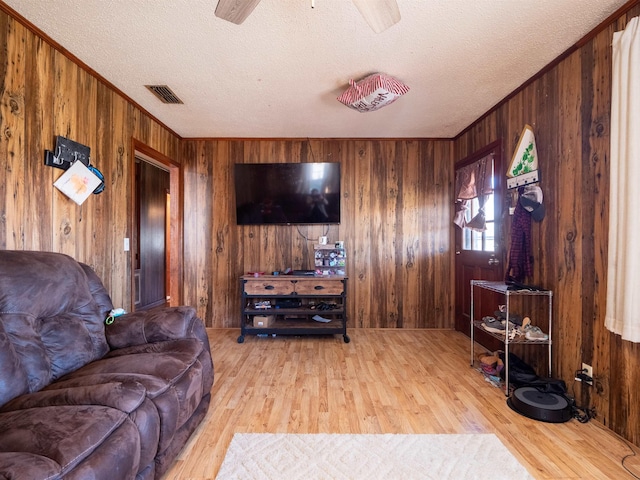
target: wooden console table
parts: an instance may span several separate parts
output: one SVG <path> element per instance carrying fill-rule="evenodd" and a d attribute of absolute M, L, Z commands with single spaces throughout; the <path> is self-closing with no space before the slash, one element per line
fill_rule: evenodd
<path fill-rule="evenodd" d="M 249 275 L 241 276 L 241 334 L 236 341 L 243 344 L 245 335 L 251 334 L 256 335 L 319 335 L 342 334 L 345 343 L 351 341 L 346 331 L 347 321 L 346 306 L 347 276 L 324 276 L 264 275 L 256 277 Z"/>

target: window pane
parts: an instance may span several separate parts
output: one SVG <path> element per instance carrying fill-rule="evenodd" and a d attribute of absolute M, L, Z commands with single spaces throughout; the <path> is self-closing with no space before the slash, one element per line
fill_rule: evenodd
<path fill-rule="evenodd" d="M 487 222 L 487 229 L 484 233 L 485 238 L 485 242 L 484 251 L 491 252 L 495 252 L 495 223 L 491 222 Z"/>
<path fill-rule="evenodd" d="M 492 193 L 487 200 L 485 207 L 485 214 L 487 231 L 483 232 L 477 232 L 465 227 L 463 230 L 463 242 L 462 249 L 467 250 L 493 252 L 495 251 L 495 235 L 494 212 L 494 197 Z M 468 222 L 479 212 L 479 203 L 477 198 L 471 201 L 471 205 L 465 214 Z"/>
<path fill-rule="evenodd" d="M 494 212 L 494 195 L 492 194 L 490 195 L 489 195 L 485 204 L 485 216 L 487 221 L 493 221 L 495 213 Z"/>
<path fill-rule="evenodd" d="M 482 232 L 472 231 L 472 250 L 477 251 L 482 251 L 482 236 L 483 236 Z"/>
<path fill-rule="evenodd" d="M 468 219 L 466 220 L 470 221 L 478 212 L 479 208 L 479 203 L 477 198 L 475 198 L 471 200 L 471 207 L 468 211 Z"/>

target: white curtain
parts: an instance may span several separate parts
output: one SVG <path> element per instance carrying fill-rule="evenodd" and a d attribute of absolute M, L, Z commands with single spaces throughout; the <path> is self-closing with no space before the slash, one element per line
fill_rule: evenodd
<path fill-rule="evenodd" d="M 484 208 L 489 195 L 493 194 L 493 165 L 494 153 L 490 154 L 470 164 L 460 168 L 456 171 L 455 188 L 455 211 L 453 223 L 462 228 L 469 228 L 476 231 L 486 231 L 486 222 Z M 466 217 L 466 213 L 470 206 L 473 198 L 478 198 L 479 210 L 475 217 L 467 222 Z"/>
<path fill-rule="evenodd" d="M 605 325 L 611 331 L 632 342 L 640 343 L 640 223 L 638 219 L 638 189 L 640 182 L 640 16 L 629 21 L 624 31 L 614 33 L 612 48 L 613 57 L 611 121 L 610 176 L 610 191 L 607 298 Z"/>

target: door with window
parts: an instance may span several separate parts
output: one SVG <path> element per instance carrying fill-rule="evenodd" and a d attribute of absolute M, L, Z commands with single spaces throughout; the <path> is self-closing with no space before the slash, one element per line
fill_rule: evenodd
<path fill-rule="evenodd" d="M 456 329 L 470 336 L 471 295 L 470 284 L 471 279 L 490 280 L 502 280 L 504 275 L 504 262 L 506 258 L 502 230 L 502 208 L 504 196 L 504 176 L 502 172 L 502 154 L 501 141 L 491 144 L 457 163 L 455 167 L 456 175 L 455 199 L 456 207 L 455 263 Z M 500 300 L 495 293 L 480 289 L 474 291 L 475 317 L 493 314 Z M 499 349 L 500 344 L 494 338 L 477 331 L 476 340 L 491 350 Z"/>

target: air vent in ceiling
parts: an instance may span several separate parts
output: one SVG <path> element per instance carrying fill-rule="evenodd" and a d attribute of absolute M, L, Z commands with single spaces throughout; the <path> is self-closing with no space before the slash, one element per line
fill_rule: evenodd
<path fill-rule="evenodd" d="M 163 103 L 168 104 L 183 104 L 183 101 L 179 99 L 173 91 L 166 85 L 145 85 L 148 89 L 158 97 Z"/>

